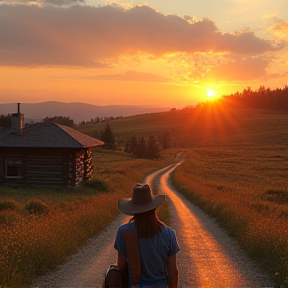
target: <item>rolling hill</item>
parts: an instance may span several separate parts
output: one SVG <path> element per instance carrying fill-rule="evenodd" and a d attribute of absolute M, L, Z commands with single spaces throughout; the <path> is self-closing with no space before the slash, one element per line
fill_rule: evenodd
<path fill-rule="evenodd" d="M 133 134 L 138 137 L 143 136 L 147 139 L 151 134 L 158 140 L 164 131 L 168 131 L 170 136 L 170 143 L 172 147 L 191 147 L 249 145 L 287 145 L 288 141 L 288 132 L 287 128 L 288 118 L 288 113 L 242 108 L 236 108 L 230 105 L 222 103 L 212 103 L 205 107 L 194 108 L 165 112 L 139 115 L 113 120 L 107 121 L 93 125 L 87 125 L 76 128 L 82 132 L 94 137 L 98 138 L 101 132 L 105 127 L 108 122 L 115 135 L 116 141 L 122 146 Z"/>
<path fill-rule="evenodd" d="M 84 120 L 84 121 L 91 120 L 91 118 L 100 117 L 111 117 L 109 116 L 118 117 L 123 116 L 123 117 L 140 114 L 160 112 L 164 111 L 168 111 L 171 109 L 168 107 L 140 106 L 130 105 L 119 105 L 97 106 L 89 104 L 76 102 L 74 103 L 67 103 L 51 101 L 46 102 L 38 103 L 21 103 L 21 113 L 25 114 L 25 119 L 32 119 L 38 121 L 40 121 L 47 116 L 49 117 L 60 116 L 64 116 L 74 120 L 76 124 Z M 5 115 L 17 112 L 17 103 L 10 103 L 8 104 L 0 104 L 0 115 Z"/>

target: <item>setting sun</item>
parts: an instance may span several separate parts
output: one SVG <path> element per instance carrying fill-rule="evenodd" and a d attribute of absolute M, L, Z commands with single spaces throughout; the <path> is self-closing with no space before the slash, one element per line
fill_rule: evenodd
<path fill-rule="evenodd" d="M 208 97 L 214 97 L 216 94 L 214 90 L 210 89 L 209 90 L 208 89 L 206 93 Z"/>
<path fill-rule="evenodd" d="M 29 0 L 0 0 L 0 11 L 1 23 L 0 32 L 1 46 L 0 51 L 1 67 L 0 104 L 19 103 L 37 103 L 51 101 L 67 102 L 81 102 L 97 106 L 120 105 L 128 105 L 182 108 L 188 106 L 194 106 L 201 102 L 218 100 L 223 95 L 232 95 L 249 87 L 254 91 L 263 85 L 263 79 L 267 79 L 265 87 L 271 89 L 283 87 L 287 84 L 288 67 L 287 62 L 288 45 L 281 45 L 287 42 L 288 28 L 288 1 L 261 1 L 266 3 L 257 14 L 258 1 L 250 1 L 248 10 L 246 1 L 218 1 L 216 10 L 213 0 L 199 1 L 194 6 L 187 0 L 171 1 L 145 0 L 106 1 L 102 0 Z M 238 11 L 245 11 L 245 20 L 242 14 Z M 111 5 L 114 1 L 118 5 Z M 277 21 L 273 18 L 277 14 Z"/>

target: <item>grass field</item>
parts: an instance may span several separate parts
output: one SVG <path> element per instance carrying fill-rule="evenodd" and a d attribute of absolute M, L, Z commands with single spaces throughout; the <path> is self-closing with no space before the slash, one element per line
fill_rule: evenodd
<path fill-rule="evenodd" d="M 93 137 L 100 138 L 100 132 L 104 130 L 106 124 L 108 123 L 115 135 L 116 140 L 122 147 L 133 134 L 138 137 L 143 135 L 147 139 L 151 134 L 158 140 L 164 131 L 168 131 L 170 136 L 170 141 L 171 147 L 189 148 L 202 147 L 236 146 L 265 145 L 286 145 L 288 142 L 288 132 L 287 125 L 288 117 L 287 113 L 277 112 L 262 110 L 243 109 L 229 106 L 225 104 L 212 103 L 206 107 L 197 109 L 187 109 L 160 113 L 140 115 L 114 120 L 110 120 L 92 125 L 81 126 L 77 128 L 80 132 L 85 133 Z"/>
<path fill-rule="evenodd" d="M 166 151 L 158 161 L 134 159 L 120 151 L 109 151 L 99 150 L 94 156 L 94 166 L 95 176 L 88 186 L 75 189 L 13 188 L 1 187 L 0 200 L 0 287 L 24 287 L 34 276 L 45 272 L 65 260 L 66 256 L 76 251 L 77 247 L 84 244 L 90 236 L 97 234 L 118 214 L 116 202 L 119 197 L 128 197 L 135 182 L 141 181 L 145 174 L 155 169 L 164 167 L 174 161 L 172 155 L 181 150 L 186 150 L 185 161 L 173 174 L 174 185 L 188 198 L 218 220 L 241 244 L 245 250 L 273 275 L 282 282 L 287 281 L 288 269 L 288 184 L 288 114 L 261 110 L 249 110 L 215 103 L 198 109 L 187 109 L 162 113 L 141 115 L 114 120 L 108 122 L 115 135 L 117 143 L 123 146 L 132 135 L 147 137 L 153 135 L 157 140 L 165 130 L 169 132 L 171 145 L 175 150 Z M 77 128 L 82 132 L 98 138 L 107 122 Z M 166 205 L 161 213 L 169 221 Z M 31 211 L 31 207 L 43 212 L 36 214 Z"/>

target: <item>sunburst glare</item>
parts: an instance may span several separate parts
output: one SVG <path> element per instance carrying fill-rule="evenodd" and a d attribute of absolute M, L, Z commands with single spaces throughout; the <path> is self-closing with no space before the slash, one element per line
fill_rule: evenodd
<path fill-rule="evenodd" d="M 215 96 L 216 94 L 214 90 L 212 89 L 208 89 L 206 93 L 208 97 L 212 97 L 211 98 Z"/>

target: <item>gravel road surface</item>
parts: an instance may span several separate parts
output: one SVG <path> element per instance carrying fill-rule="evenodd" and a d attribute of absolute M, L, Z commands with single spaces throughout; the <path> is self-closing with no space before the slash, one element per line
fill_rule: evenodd
<path fill-rule="evenodd" d="M 149 175 L 144 181 L 158 187 L 159 193 L 163 193 L 167 195 L 170 206 L 172 221 L 171 226 L 176 232 L 181 251 L 177 254 L 180 277 L 180 288 L 248 288 L 273 287 L 273 283 L 269 277 L 252 262 L 239 247 L 236 241 L 228 236 L 217 224 L 214 219 L 210 218 L 201 210 L 193 205 L 189 202 L 173 188 L 169 180 L 170 173 L 181 163 L 179 157 L 179 163 L 168 166 Z M 100 288 L 103 280 L 103 276 L 109 264 L 114 263 L 116 258 L 116 252 L 113 247 L 117 228 L 123 222 L 127 222 L 129 218 L 123 215 L 119 215 L 106 229 L 96 237 L 91 239 L 85 247 L 81 247 L 78 253 L 70 257 L 64 265 L 61 265 L 57 271 L 38 278 L 33 283 L 32 288 L 81 288 Z"/>

